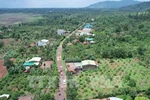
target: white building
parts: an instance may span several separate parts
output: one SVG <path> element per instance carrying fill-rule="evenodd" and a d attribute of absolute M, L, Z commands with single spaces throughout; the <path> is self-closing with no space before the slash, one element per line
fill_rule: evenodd
<path fill-rule="evenodd" d="M 62 29 L 58 29 L 60 30 L 57 30 L 57 34 L 60 35 L 62 35 L 66 33 L 66 31 Z"/>
<path fill-rule="evenodd" d="M 49 40 L 43 39 L 39 41 L 38 40 L 37 46 L 47 46 L 45 45 L 49 44 Z"/>

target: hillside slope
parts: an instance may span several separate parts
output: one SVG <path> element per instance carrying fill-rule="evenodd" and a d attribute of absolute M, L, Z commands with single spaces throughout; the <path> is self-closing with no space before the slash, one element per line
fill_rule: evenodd
<path fill-rule="evenodd" d="M 121 8 L 120 10 L 123 11 L 137 11 L 135 12 L 144 11 L 150 9 L 150 1 L 148 2 L 143 2 L 139 4 L 134 5 Z"/>
<path fill-rule="evenodd" d="M 124 0 L 120 1 L 111 1 L 99 2 L 91 5 L 86 8 L 119 8 L 127 6 L 136 4 L 141 3 L 139 1 L 129 0 Z"/>

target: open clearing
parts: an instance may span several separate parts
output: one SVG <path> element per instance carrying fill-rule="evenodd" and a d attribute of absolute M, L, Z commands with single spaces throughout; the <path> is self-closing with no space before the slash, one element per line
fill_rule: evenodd
<path fill-rule="evenodd" d="M 78 98 L 81 100 L 83 100 L 91 98 L 96 97 L 99 93 L 102 94 L 108 95 L 118 90 L 118 89 L 122 89 L 127 87 L 129 86 L 128 82 L 129 83 L 126 78 L 127 78 L 127 76 L 131 77 L 129 78 L 135 81 L 136 85 L 135 87 L 136 87 L 140 90 L 145 90 L 149 87 L 150 79 L 150 75 L 149 77 L 150 71 L 150 69 L 143 66 L 142 66 L 138 60 L 139 59 L 119 59 L 111 61 L 112 60 L 106 59 L 101 59 L 100 61 L 99 68 L 96 70 L 91 70 L 84 72 L 80 73 L 78 76 L 74 76 L 74 80 L 77 82 L 77 86 L 78 90 L 77 89 L 78 94 L 77 98 Z"/>
<path fill-rule="evenodd" d="M 39 14 L 32 14 L 18 13 L 8 13 L 4 14 L 0 14 L 0 26 L 6 26 L 20 23 L 24 22 L 28 22 L 33 21 L 39 19 L 40 19 L 43 17 Z"/>

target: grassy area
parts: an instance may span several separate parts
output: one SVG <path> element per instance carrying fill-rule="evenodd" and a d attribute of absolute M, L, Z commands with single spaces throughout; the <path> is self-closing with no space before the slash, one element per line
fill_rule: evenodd
<path fill-rule="evenodd" d="M 0 26 L 6 26 L 10 25 L 17 24 L 24 22 L 29 22 L 34 21 L 38 19 L 42 19 L 42 16 L 39 14 L 32 14 L 18 13 L 7 13 L 5 14 L 0 14 Z"/>
<path fill-rule="evenodd" d="M 78 76 L 74 76 L 74 80 L 76 80 L 77 84 L 77 89 L 78 87 L 77 94 L 78 92 L 77 98 L 80 100 L 82 99 L 83 100 L 95 97 L 99 94 L 107 95 L 112 94 L 116 92 L 120 89 L 122 89 L 130 86 L 131 87 L 135 87 L 137 91 L 138 89 L 139 91 L 146 90 L 147 90 L 149 86 L 150 80 L 150 75 L 149 77 L 150 71 L 150 69 L 144 67 L 138 59 L 119 59 L 115 60 L 105 59 L 101 59 L 99 62 L 99 68 L 95 70 L 91 70 L 84 72 L 80 73 Z M 135 82 L 131 83 L 130 81 L 126 79 L 129 78 Z M 134 85 L 132 84 L 135 83 Z"/>

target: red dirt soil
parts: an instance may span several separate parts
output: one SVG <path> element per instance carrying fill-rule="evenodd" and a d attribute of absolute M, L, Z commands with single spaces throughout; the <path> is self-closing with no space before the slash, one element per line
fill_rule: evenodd
<path fill-rule="evenodd" d="M 0 79 L 4 77 L 6 75 L 7 71 L 6 67 L 2 64 L 4 64 L 4 60 L 0 60 Z"/>
<path fill-rule="evenodd" d="M 8 38 L 10 39 L 0 39 L 2 41 L 3 41 L 5 45 L 7 45 L 15 41 L 14 40 L 13 38 Z"/>

